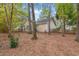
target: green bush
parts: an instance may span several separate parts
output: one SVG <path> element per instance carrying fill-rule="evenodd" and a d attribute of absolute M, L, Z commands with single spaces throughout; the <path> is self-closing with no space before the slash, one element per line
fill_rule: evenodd
<path fill-rule="evenodd" d="M 16 48 L 18 45 L 18 40 L 20 39 L 13 37 L 15 36 L 10 35 L 9 37 L 10 41 L 9 39 L 10 48 Z"/>

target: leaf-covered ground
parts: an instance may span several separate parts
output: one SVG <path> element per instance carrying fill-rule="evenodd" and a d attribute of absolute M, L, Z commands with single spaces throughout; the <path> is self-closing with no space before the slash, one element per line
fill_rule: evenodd
<path fill-rule="evenodd" d="M 66 34 L 66 37 L 62 37 L 60 33 L 53 33 L 50 35 L 49 35 L 45 33 L 39 33 L 38 35 L 38 39 L 36 40 L 31 40 L 32 35 L 31 34 L 23 33 L 18 33 L 15 35 L 19 35 L 20 40 L 19 41 L 19 46 L 16 48 L 12 48 L 14 49 L 9 48 L 9 43 L 8 45 L 9 41 L 8 43 L 9 40 L 7 38 L 7 34 L 0 34 L 0 45 L 3 47 L 0 47 L 0 55 L 4 56 L 4 55 L 8 56 L 9 55 L 13 56 L 11 55 L 24 56 L 22 55 L 29 56 L 27 55 L 32 56 L 47 56 L 51 55 L 49 56 L 57 55 L 55 56 L 62 55 L 68 55 L 66 56 L 73 55 L 79 55 L 79 43 L 75 41 L 75 35 L 71 34 Z"/>

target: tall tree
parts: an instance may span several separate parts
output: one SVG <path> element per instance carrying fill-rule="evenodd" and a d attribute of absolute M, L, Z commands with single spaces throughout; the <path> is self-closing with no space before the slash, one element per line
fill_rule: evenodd
<path fill-rule="evenodd" d="M 48 32 L 49 30 L 48 34 L 50 34 L 50 26 L 51 14 L 51 4 L 48 5 L 49 10 L 48 21 Z"/>
<path fill-rule="evenodd" d="M 67 4 L 58 4 L 57 9 L 57 15 L 58 13 L 60 20 L 61 18 L 62 24 L 62 36 L 65 36 L 65 5 Z"/>
<path fill-rule="evenodd" d="M 4 7 L 5 12 L 6 16 L 7 26 L 8 26 L 8 30 L 10 37 L 12 34 L 12 24 L 13 12 L 13 3 L 11 4 L 5 4 Z M 11 8 L 8 8 L 9 10 L 9 15 L 8 12 L 7 7 L 7 6 L 11 6 Z"/>
<path fill-rule="evenodd" d="M 12 2 L 11 7 L 11 9 L 10 16 L 11 14 L 10 19 L 10 27 L 9 34 L 13 33 L 12 32 L 13 27 L 12 29 L 13 26 L 12 25 L 13 15 L 13 11 L 14 7 Z"/>
<path fill-rule="evenodd" d="M 75 16 L 75 11 L 74 4 L 65 4 L 61 3 L 63 4 L 56 4 L 56 9 L 58 17 L 59 18 L 61 19 L 62 23 L 62 36 L 65 36 L 65 31 L 66 33 L 65 29 L 66 21 L 70 20 L 75 19 L 74 14 Z M 71 12 L 71 13 L 70 14 L 70 12 Z"/>
<path fill-rule="evenodd" d="M 76 37 L 76 41 L 78 41 L 79 43 L 79 2 L 77 5 L 77 30 Z"/>
<path fill-rule="evenodd" d="M 34 5 L 35 4 L 31 3 L 32 15 L 32 20 L 33 30 L 33 34 L 32 32 L 33 36 L 32 39 L 36 40 L 37 38 L 36 27 L 35 16 L 34 9 Z"/>
<path fill-rule="evenodd" d="M 61 17 L 62 21 L 62 35 L 64 38 L 66 30 L 65 26 L 66 24 L 65 25 L 66 21 L 66 16 L 68 16 L 63 13 L 66 12 L 62 9 L 61 11 L 62 15 Z M 64 5 L 63 8 L 65 7 Z"/>
<path fill-rule="evenodd" d="M 31 23 L 31 19 L 30 10 L 30 3 L 28 3 L 28 15 L 29 13 L 28 17 L 29 27 L 29 33 L 32 33 Z"/>

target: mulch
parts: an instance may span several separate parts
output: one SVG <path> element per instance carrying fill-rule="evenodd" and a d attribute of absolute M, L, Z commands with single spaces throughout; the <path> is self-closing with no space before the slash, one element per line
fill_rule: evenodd
<path fill-rule="evenodd" d="M 63 38 L 61 33 L 52 33 L 49 35 L 46 33 L 37 33 L 38 38 L 39 39 L 35 40 L 30 39 L 32 38 L 32 34 L 22 33 L 15 33 L 15 36 L 19 36 L 19 46 L 16 48 L 9 48 L 9 41 L 7 36 L 9 35 L 6 33 L 1 33 L 0 36 L 0 46 L 1 44 L 0 51 L 0 55 L 3 56 L 75 56 L 79 55 L 79 42 L 76 42 L 75 39 L 76 35 L 74 34 L 66 34 L 65 37 L 64 36 Z"/>

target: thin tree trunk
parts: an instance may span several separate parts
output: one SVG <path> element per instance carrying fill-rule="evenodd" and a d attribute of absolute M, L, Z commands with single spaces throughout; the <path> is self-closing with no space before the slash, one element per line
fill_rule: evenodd
<path fill-rule="evenodd" d="M 12 27 L 11 29 L 12 25 L 12 21 L 13 9 L 13 4 L 11 5 L 12 9 L 11 7 L 11 14 L 10 12 L 11 17 L 8 17 L 8 15 L 6 5 L 4 5 L 5 12 L 6 16 L 7 25 L 9 34 L 11 37 L 12 33 L 11 35 Z"/>
<path fill-rule="evenodd" d="M 33 40 L 37 39 L 36 27 L 35 16 L 34 9 L 34 5 L 35 4 L 31 3 L 32 11 L 32 17 L 33 23 L 32 21 L 33 29 L 33 35 L 32 39 L 35 39 Z"/>
<path fill-rule="evenodd" d="M 31 24 L 31 20 L 30 9 L 30 3 L 28 3 L 28 12 L 29 16 L 28 16 L 29 28 L 29 32 L 31 35 L 32 31 Z"/>
<path fill-rule="evenodd" d="M 79 4 L 77 4 L 77 30 L 76 37 L 76 41 L 78 41 L 79 43 Z"/>
<path fill-rule="evenodd" d="M 65 37 L 65 19 L 63 19 L 63 31 L 62 36 Z"/>
<path fill-rule="evenodd" d="M 63 26 L 62 27 L 62 36 L 65 37 L 65 19 L 64 15 L 62 15 Z M 63 10 L 62 9 L 62 14 L 63 14 Z"/>
<path fill-rule="evenodd" d="M 9 34 L 12 35 L 12 26 L 13 28 L 12 24 L 13 12 L 13 2 L 11 5 L 11 11 L 10 16 L 11 14 L 10 21 L 10 25 L 9 23 L 10 27 Z"/>
<path fill-rule="evenodd" d="M 51 10 L 51 5 L 49 3 L 49 11 L 48 22 L 48 32 L 49 30 L 48 34 L 50 34 L 50 24 L 51 16 L 50 18 Z"/>
<path fill-rule="evenodd" d="M 6 20 L 7 24 L 6 24 L 8 28 L 8 32 L 9 30 L 9 24 L 8 15 L 7 11 L 6 4 L 4 4 L 4 9 L 6 17 Z"/>

